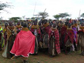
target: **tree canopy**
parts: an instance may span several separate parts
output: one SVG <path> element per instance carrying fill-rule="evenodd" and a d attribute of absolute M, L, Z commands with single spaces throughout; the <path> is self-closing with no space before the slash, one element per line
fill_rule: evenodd
<path fill-rule="evenodd" d="M 60 16 L 61 15 L 54 15 L 53 17 L 58 20 L 59 20 Z"/>
<path fill-rule="evenodd" d="M 39 16 L 43 17 L 41 18 L 44 19 L 49 16 L 47 12 L 39 12 Z"/>
<path fill-rule="evenodd" d="M 7 4 L 9 3 L 1 3 L 0 1 L 0 11 L 5 9 L 6 8 L 10 6 L 10 5 Z"/>
<path fill-rule="evenodd" d="M 33 20 L 37 19 L 35 17 L 31 17 L 32 21 Z"/>
<path fill-rule="evenodd" d="M 84 17 L 84 13 L 83 14 L 82 12 L 81 17 Z"/>
<path fill-rule="evenodd" d="M 59 14 L 61 18 L 67 17 L 70 16 L 68 13 L 61 13 Z"/>
<path fill-rule="evenodd" d="M 21 20 L 21 18 L 19 17 L 11 17 L 9 20 L 17 22 L 19 20 Z"/>
<path fill-rule="evenodd" d="M 60 19 L 58 18 L 64 18 L 70 16 L 70 14 L 66 13 L 60 13 L 53 16 L 53 17 L 58 20 Z"/>

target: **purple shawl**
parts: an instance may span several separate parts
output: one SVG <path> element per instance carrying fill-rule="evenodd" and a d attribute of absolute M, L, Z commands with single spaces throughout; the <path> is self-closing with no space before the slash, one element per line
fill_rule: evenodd
<path fill-rule="evenodd" d="M 77 28 L 75 27 L 72 28 L 74 33 L 74 37 L 75 43 L 76 41 L 77 35 L 76 37 L 77 33 Z"/>

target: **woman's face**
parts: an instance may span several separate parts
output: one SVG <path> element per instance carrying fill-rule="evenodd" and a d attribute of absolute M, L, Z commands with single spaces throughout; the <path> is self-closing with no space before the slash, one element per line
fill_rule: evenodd
<path fill-rule="evenodd" d="M 52 27 L 55 28 L 56 28 L 56 24 L 53 24 Z"/>
<path fill-rule="evenodd" d="M 5 27 L 9 26 L 7 25 L 9 24 L 5 24 Z"/>
<path fill-rule="evenodd" d="M 17 25 L 20 25 L 20 23 L 17 23 Z"/>
<path fill-rule="evenodd" d="M 37 22 L 35 22 L 34 25 L 37 25 Z"/>
<path fill-rule="evenodd" d="M 9 22 L 9 26 L 13 26 L 13 23 L 11 22 Z"/>

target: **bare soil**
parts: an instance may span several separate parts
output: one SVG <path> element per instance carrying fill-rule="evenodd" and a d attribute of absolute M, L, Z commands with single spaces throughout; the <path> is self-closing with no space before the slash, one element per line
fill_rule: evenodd
<path fill-rule="evenodd" d="M 50 57 L 47 52 L 39 52 L 39 54 L 37 55 L 30 55 L 28 59 L 28 62 L 31 63 L 84 63 L 84 56 L 79 55 L 80 53 L 80 51 L 76 51 L 78 52 L 72 52 L 67 55 L 66 55 L 63 53 L 61 53 L 61 54 L 54 57 Z M 22 63 L 22 59 L 21 58 L 13 59 L 15 60 L 7 59 L 2 57 L 2 52 L 0 52 L 0 63 Z"/>

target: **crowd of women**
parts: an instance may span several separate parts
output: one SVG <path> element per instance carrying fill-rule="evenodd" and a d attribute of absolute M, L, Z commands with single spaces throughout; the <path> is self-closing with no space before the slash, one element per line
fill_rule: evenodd
<path fill-rule="evenodd" d="M 34 20 L 30 22 L 26 22 L 27 26 L 28 29 L 33 33 L 36 38 L 35 39 L 35 43 L 34 54 L 39 54 L 38 50 L 40 49 L 44 49 L 47 48 L 48 50 L 49 55 L 54 56 L 61 53 L 61 52 L 65 52 L 65 54 L 67 54 L 72 51 L 76 51 L 78 50 L 78 46 L 80 45 L 81 55 L 84 55 L 84 41 L 83 43 L 84 39 L 84 23 L 80 24 L 79 21 L 75 20 L 68 20 L 67 18 L 66 22 L 58 21 L 55 20 L 49 21 L 45 19 L 38 22 L 37 20 Z M 3 57 L 10 58 L 13 56 L 10 52 L 14 43 L 15 38 L 18 33 L 22 30 L 23 26 L 23 22 L 20 22 L 20 21 L 16 24 L 18 25 L 13 25 L 15 24 L 11 21 L 7 23 L 5 23 L 5 27 L 3 29 L 1 25 L 0 27 L 0 50 L 4 50 L 4 52 L 2 54 Z"/>

